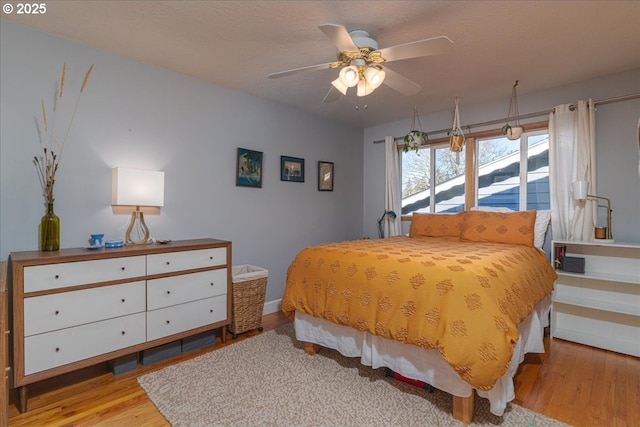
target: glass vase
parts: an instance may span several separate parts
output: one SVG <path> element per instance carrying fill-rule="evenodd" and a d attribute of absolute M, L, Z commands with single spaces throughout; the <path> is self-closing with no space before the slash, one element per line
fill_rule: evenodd
<path fill-rule="evenodd" d="M 53 203 L 48 203 L 46 213 L 42 218 L 40 224 L 40 247 L 42 251 L 55 251 L 59 250 L 60 244 L 60 219 L 54 212 L 54 207 Z"/>

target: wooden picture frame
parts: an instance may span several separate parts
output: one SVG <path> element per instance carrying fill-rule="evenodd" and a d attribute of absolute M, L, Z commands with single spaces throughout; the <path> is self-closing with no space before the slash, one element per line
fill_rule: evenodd
<path fill-rule="evenodd" d="M 318 161 L 318 191 L 333 191 L 334 183 L 334 162 Z"/>
<path fill-rule="evenodd" d="M 260 188 L 262 187 L 262 170 L 263 152 L 241 148 L 237 148 L 236 175 L 236 186 Z"/>
<path fill-rule="evenodd" d="M 300 182 L 304 182 L 305 178 L 304 159 L 286 156 L 281 156 L 281 181 Z"/>

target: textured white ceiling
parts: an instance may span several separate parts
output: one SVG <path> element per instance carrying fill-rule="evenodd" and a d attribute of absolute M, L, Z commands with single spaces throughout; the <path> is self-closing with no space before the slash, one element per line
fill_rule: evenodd
<path fill-rule="evenodd" d="M 640 1 L 48 1 L 45 16 L 5 15 L 1 17 L 29 27 L 252 94 L 289 104 L 312 113 L 363 127 L 409 118 L 415 105 L 422 114 L 452 108 L 454 97 L 459 95 L 461 105 L 504 99 L 506 112 L 513 82 L 519 80 L 518 93 L 523 94 L 640 67 Z M 337 74 L 337 70 L 325 70 L 268 80 L 267 75 L 273 72 L 333 61 L 337 50 L 317 27 L 325 23 L 343 24 L 348 30 L 365 29 L 377 40 L 381 48 L 442 35 L 448 36 L 455 44 L 452 53 L 389 63 L 388 67 L 419 83 L 423 88 L 416 96 L 404 97 L 384 85 L 369 96 L 358 99 L 352 91 L 335 103 L 325 104 L 321 102 Z"/>

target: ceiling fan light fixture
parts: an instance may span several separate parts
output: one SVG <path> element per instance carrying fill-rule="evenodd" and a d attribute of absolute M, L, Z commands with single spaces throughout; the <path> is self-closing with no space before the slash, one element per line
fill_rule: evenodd
<path fill-rule="evenodd" d="M 348 87 L 348 86 L 344 84 L 340 78 L 338 76 L 338 78 L 331 82 L 331 83 L 336 89 L 342 93 L 342 95 L 346 95 Z"/>
<path fill-rule="evenodd" d="M 353 65 L 350 65 L 343 68 L 342 69 L 339 74 L 339 78 L 344 85 L 348 87 L 353 87 L 357 85 L 359 80 L 359 72 L 357 67 Z"/>
<path fill-rule="evenodd" d="M 381 68 L 373 66 L 369 66 L 364 72 L 364 76 L 367 82 L 372 88 L 373 91 L 380 86 L 383 82 L 386 75 L 385 71 Z"/>
<path fill-rule="evenodd" d="M 375 89 L 370 84 L 369 85 L 365 79 L 362 79 L 358 81 L 357 88 L 357 96 L 361 97 L 366 96 L 372 93 Z"/>

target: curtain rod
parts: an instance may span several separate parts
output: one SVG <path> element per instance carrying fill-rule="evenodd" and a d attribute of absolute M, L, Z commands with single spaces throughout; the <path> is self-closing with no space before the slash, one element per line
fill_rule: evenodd
<path fill-rule="evenodd" d="M 503 123 L 508 120 L 521 120 L 543 116 L 555 112 L 555 108 L 553 108 L 548 110 L 522 115 L 516 117 L 499 119 L 488 121 L 462 126 L 461 127 L 469 130 L 475 127 L 482 127 L 495 124 Z M 627 95 L 595 101 L 594 106 L 603 105 L 640 98 L 640 93 L 636 93 Z M 430 136 L 434 134 L 439 134 L 451 131 L 450 127 L 429 132 L 425 132 Z M 394 137 L 395 142 L 403 141 L 404 136 Z M 375 140 L 374 143 L 382 143 L 386 140 Z M 571 104 L 570 107 L 571 110 L 575 109 L 575 105 Z"/>

